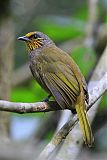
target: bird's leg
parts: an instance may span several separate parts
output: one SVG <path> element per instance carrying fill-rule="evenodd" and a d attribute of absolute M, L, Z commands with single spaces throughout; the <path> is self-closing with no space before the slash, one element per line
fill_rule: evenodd
<path fill-rule="evenodd" d="M 76 113 L 76 109 L 71 109 L 72 114 L 75 115 Z"/>
<path fill-rule="evenodd" d="M 50 98 L 52 95 L 50 93 L 47 98 L 46 96 L 46 98 L 41 101 L 43 102 L 48 102 Z"/>

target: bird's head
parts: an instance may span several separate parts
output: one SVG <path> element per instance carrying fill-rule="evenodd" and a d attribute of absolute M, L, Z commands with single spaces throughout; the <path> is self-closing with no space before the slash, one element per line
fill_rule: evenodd
<path fill-rule="evenodd" d="M 40 32 L 30 32 L 28 33 L 24 36 L 18 37 L 18 41 L 19 40 L 25 41 L 27 45 L 30 52 L 36 49 L 42 48 L 43 47 L 47 45 L 48 44 L 53 43 L 53 41 L 46 35 Z"/>

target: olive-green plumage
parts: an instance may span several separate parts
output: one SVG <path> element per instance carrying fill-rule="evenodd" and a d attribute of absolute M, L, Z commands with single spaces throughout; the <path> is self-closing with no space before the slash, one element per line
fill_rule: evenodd
<path fill-rule="evenodd" d="M 40 32 L 31 32 L 22 37 L 20 37 L 17 39 L 25 41 L 29 49 L 30 68 L 33 75 L 36 80 L 47 92 L 53 96 L 62 109 L 68 108 L 70 109 L 75 108 L 79 119 L 80 125 L 85 143 L 89 146 L 91 146 L 93 142 L 93 137 L 90 125 L 88 119 L 86 111 L 86 102 L 88 105 L 88 95 L 87 86 L 85 80 L 78 67 L 71 57 L 65 52 L 58 48 L 50 38 L 44 34 Z"/>

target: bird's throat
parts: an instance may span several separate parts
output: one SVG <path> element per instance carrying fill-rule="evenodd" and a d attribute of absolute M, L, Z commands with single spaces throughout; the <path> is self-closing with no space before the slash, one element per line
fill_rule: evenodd
<path fill-rule="evenodd" d="M 40 40 L 35 41 L 37 40 L 33 41 L 30 41 L 26 42 L 26 43 L 28 47 L 28 51 L 30 51 L 30 52 L 34 50 L 42 47 L 43 46 L 43 42 Z"/>

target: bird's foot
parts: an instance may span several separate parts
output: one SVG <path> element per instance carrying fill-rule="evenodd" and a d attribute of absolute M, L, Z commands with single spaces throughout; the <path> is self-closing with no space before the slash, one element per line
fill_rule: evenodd
<path fill-rule="evenodd" d="M 48 97 L 46 97 L 46 98 L 41 101 L 43 102 L 48 102 L 51 96 L 52 95 L 48 95 Z"/>

